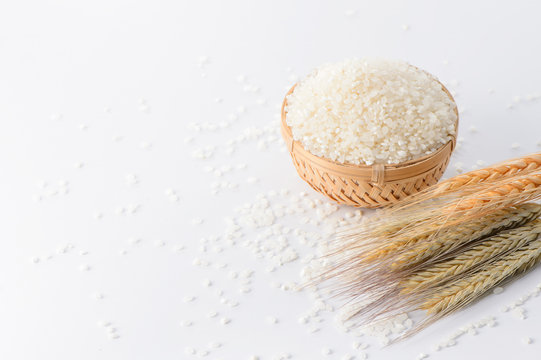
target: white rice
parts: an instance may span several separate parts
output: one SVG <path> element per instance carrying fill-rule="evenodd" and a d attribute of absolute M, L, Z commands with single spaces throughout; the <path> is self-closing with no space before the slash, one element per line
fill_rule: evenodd
<path fill-rule="evenodd" d="M 329 64 L 319 67 L 297 85 L 292 93 L 287 98 L 287 113 L 286 122 L 291 129 L 295 140 L 300 142 L 306 150 L 315 155 L 343 163 L 370 165 L 376 163 L 396 164 L 432 153 L 450 140 L 451 136 L 455 134 L 455 125 L 457 118 L 455 111 L 456 105 L 447 94 L 435 77 L 403 61 L 372 59 L 353 59 L 334 64 Z"/>

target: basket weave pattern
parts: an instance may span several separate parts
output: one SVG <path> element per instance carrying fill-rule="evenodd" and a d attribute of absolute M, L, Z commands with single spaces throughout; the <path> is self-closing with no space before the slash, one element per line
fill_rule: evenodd
<path fill-rule="evenodd" d="M 287 94 L 282 106 L 282 114 L 281 131 L 298 173 L 312 188 L 339 203 L 357 207 L 374 208 L 392 204 L 407 196 L 422 190 L 438 182 L 446 169 L 456 142 L 455 137 L 432 154 L 396 165 L 389 165 L 377 164 L 373 166 L 344 164 L 316 156 L 305 150 L 299 142 L 293 140 L 292 132 L 286 122 L 286 114 L 287 96 L 293 91 L 294 87 Z M 453 99 L 447 89 L 442 85 L 443 90 Z M 456 127 L 458 128 L 458 113 Z"/>

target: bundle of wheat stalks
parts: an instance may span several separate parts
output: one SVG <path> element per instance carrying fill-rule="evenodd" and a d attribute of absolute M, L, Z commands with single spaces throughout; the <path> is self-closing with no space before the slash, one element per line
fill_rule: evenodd
<path fill-rule="evenodd" d="M 401 313 L 424 309 L 426 316 L 406 336 L 410 335 L 440 318 L 477 300 L 489 290 L 534 267 L 541 259 L 541 205 L 534 202 L 541 197 L 541 152 L 505 162 L 483 169 L 470 172 L 444 181 L 394 206 L 381 211 L 364 223 L 343 231 L 331 245 L 326 255 L 328 265 L 316 282 L 330 285 L 335 294 L 348 300 L 348 319 L 366 323 L 393 317 Z"/>

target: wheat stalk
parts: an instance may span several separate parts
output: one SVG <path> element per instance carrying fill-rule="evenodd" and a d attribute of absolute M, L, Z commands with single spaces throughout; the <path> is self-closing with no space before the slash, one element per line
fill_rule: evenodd
<path fill-rule="evenodd" d="M 541 239 L 537 238 L 536 240 L 532 241 L 513 251 L 505 255 L 499 260 L 490 265 L 478 272 L 449 284 L 444 285 L 438 289 L 436 294 L 422 304 L 421 308 L 426 310 L 428 314 L 442 313 L 447 314 L 460 308 L 472 302 L 477 299 L 487 291 L 496 286 L 513 275 L 527 271 L 537 264 L 541 259 Z"/>
<path fill-rule="evenodd" d="M 441 284 L 467 272 L 471 271 L 477 267 L 510 251 L 517 249 L 538 238 L 541 233 L 541 220 L 537 219 L 525 225 L 511 230 L 507 230 L 483 240 L 478 244 L 447 261 L 438 264 L 416 273 L 405 281 L 403 284 L 405 294 Z"/>

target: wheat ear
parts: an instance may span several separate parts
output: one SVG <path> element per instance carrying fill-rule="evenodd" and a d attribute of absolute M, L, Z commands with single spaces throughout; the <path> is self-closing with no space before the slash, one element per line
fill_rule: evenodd
<path fill-rule="evenodd" d="M 435 197 L 440 197 L 469 185 L 498 181 L 504 178 L 527 174 L 532 171 L 541 170 L 541 153 L 536 153 L 504 161 L 484 168 L 468 172 L 442 181 L 437 184 L 426 189 L 402 201 L 398 204 L 389 208 L 389 209 L 406 207 L 411 205 L 417 203 L 431 199 Z"/>
<path fill-rule="evenodd" d="M 462 245 L 496 233 L 503 230 L 520 226 L 540 216 L 541 212 L 541 204 L 527 203 L 518 206 L 494 212 L 481 219 L 464 223 L 454 227 L 434 231 L 423 237 L 409 239 L 405 238 L 394 239 L 392 243 L 372 243 L 369 248 L 367 243 L 357 246 L 339 245 L 328 258 L 337 257 L 332 268 L 328 268 L 323 277 L 330 278 L 334 276 L 341 276 L 340 284 L 344 287 L 347 283 L 355 284 L 355 291 L 373 289 L 390 277 L 396 278 L 397 272 L 404 269 L 413 268 L 422 262 L 429 263 L 437 260 L 439 255 L 444 254 Z M 360 272 L 368 278 L 376 281 L 367 281 L 360 285 L 357 280 Z"/>
<path fill-rule="evenodd" d="M 456 281 L 451 284 L 447 284 L 437 289 L 438 292 L 422 304 L 421 308 L 426 310 L 428 314 L 434 314 L 439 313 L 448 314 L 476 300 L 487 291 L 496 286 L 513 275 L 527 271 L 537 264 L 541 259 L 541 239 L 537 239 L 505 255 L 499 260 L 489 265 L 480 271 L 462 279 Z"/>
<path fill-rule="evenodd" d="M 514 207 L 496 211 L 482 218 L 440 231 L 414 244 L 397 256 L 396 265 L 403 266 L 411 266 L 422 263 L 425 265 L 432 261 L 439 260 L 441 256 L 459 247 L 484 237 L 492 235 L 504 230 L 512 229 L 527 223 L 541 216 L 541 204 L 531 203 L 526 203 Z"/>
<path fill-rule="evenodd" d="M 492 211 L 510 206 L 537 199 L 540 195 L 541 179 L 541 152 L 451 178 L 403 200 L 399 203 L 381 211 L 367 223 L 357 227 L 354 231 L 363 238 L 393 240 L 403 233 L 407 239 L 422 236 L 438 227 L 452 226 L 465 220 L 470 220 L 481 217 Z"/>
<path fill-rule="evenodd" d="M 340 280 L 333 284 L 336 290 L 335 294 L 349 298 L 352 302 L 365 304 L 356 311 L 356 315 L 370 319 L 370 314 L 378 316 L 383 312 L 379 311 L 388 304 L 394 306 L 407 298 L 406 294 L 414 291 L 419 284 L 413 283 L 408 286 L 404 285 L 407 280 L 439 262 L 447 260 L 481 242 L 485 244 L 484 238 L 495 235 L 500 232 L 509 230 L 525 224 L 539 217 L 541 213 L 541 204 L 526 203 L 516 207 L 503 210 L 472 223 L 466 223 L 446 230 L 411 246 L 400 249 L 375 262 L 365 262 L 361 254 L 352 251 L 340 257 L 340 262 L 328 270 L 325 275 L 328 279 L 335 277 Z M 438 279 L 424 285 L 423 290 L 437 283 Z M 498 251 L 498 245 L 494 244 L 493 255 L 499 251 L 504 251 L 502 246 Z M 513 234 L 520 234 L 526 229 L 522 228 L 513 232 Z M 472 260 L 470 254 L 463 258 Z M 365 280 L 359 281 L 360 273 Z M 488 253 L 489 249 L 486 245 L 484 249 Z M 460 266 L 454 272 L 459 273 Z M 425 274 L 424 280 L 429 276 Z"/>
<path fill-rule="evenodd" d="M 541 220 L 538 219 L 520 227 L 502 232 L 485 239 L 470 249 L 463 252 L 451 259 L 438 264 L 416 273 L 403 282 L 403 292 L 409 293 L 440 284 L 449 281 L 458 276 L 471 271 L 477 267 L 504 254 L 514 250 L 520 248 L 528 243 L 537 239 L 541 233 Z"/>
<path fill-rule="evenodd" d="M 521 174 L 496 181 L 469 185 L 443 196 L 408 207 L 388 211 L 384 210 L 376 217 L 370 220 L 367 224 L 359 226 L 358 237 L 363 238 L 365 242 L 364 248 L 371 246 L 379 246 L 385 242 L 395 244 L 399 243 L 404 240 L 408 241 L 450 228 L 485 217 L 490 213 L 530 201 L 535 201 L 541 197 L 541 170 L 536 170 L 525 174 Z M 402 229 L 394 231 L 398 223 L 402 223 Z"/>
<path fill-rule="evenodd" d="M 524 173 L 541 168 L 541 153 L 536 153 L 530 155 L 505 161 L 482 169 L 476 170 L 463 174 L 454 177 L 443 181 L 438 184 L 432 189 L 429 191 L 435 191 L 441 194 L 446 191 L 451 191 L 460 188 L 469 184 L 473 184 L 482 182 L 493 181 L 506 177 L 515 175 L 519 173 Z"/>

